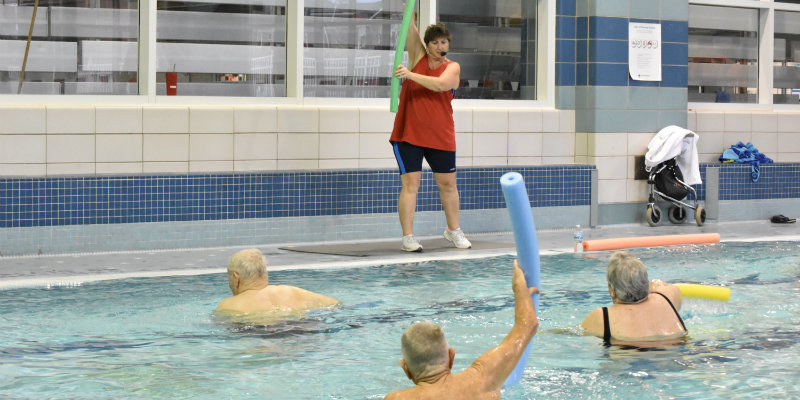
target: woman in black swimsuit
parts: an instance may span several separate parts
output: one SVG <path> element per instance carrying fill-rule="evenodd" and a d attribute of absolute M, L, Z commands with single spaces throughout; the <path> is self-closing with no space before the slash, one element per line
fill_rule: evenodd
<path fill-rule="evenodd" d="M 646 268 L 640 260 L 624 252 L 617 252 L 611 256 L 606 275 L 613 306 L 594 309 L 582 322 L 582 326 L 587 333 L 603 338 L 605 344 L 632 344 L 660 342 L 672 342 L 683 339 L 688 332 L 678 312 L 682 299 L 680 291 L 677 287 L 658 280 L 649 281 Z"/>

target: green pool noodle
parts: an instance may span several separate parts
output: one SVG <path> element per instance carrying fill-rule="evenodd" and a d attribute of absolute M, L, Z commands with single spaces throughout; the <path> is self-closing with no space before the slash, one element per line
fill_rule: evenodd
<path fill-rule="evenodd" d="M 390 109 L 391 112 L 396 113 L 398 109 L 400 84 L 399 78 L 394 75 L 394 72 L 402 61 L 408 32 L 415 5 L 415 0 L 407 0 L 399 34 L 398 39 L 391 76 Z"/>

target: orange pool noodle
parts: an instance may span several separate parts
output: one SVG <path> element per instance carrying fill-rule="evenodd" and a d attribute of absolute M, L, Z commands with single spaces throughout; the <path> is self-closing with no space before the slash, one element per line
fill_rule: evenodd
<path fill-rule="evenodd" d="M 717 233 L 707 233 L 705 234 L 667 235 L 661 236 L 650 236 L 619 238 L 591 240 L 583 242 L 584 251 L 591 251 L 614 250 L 632 248 L 665 246 L 687 244 L 711 244 L 720 242 L 720 235 Z"/>

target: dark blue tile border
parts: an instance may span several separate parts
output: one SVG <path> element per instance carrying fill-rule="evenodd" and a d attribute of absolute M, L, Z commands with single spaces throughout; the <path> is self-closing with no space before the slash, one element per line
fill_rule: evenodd
<path fill-rule="evenodd" d="M 396 201 L 400 186 L 397 171 L 393 170 L 307 171 L 219 174 L 150 175 L 85 177 L 0 178 L 0 228 L 44 226 L 213 220 L 385 213 L 396 213 Z M 457 178 L 462 210 L 498 209 L 506 207 L 498 181 L 503 173 L 514 171 L 523 174 L 533 207 L 586 206 L 590 204 L 591 171 L 595 166 L 558 166 L 486 168 L 464 168 L 459 170 Z M 424 171 L 416 205 L 419 212 L 441 210 L 437 186 L 430 171 Z"/>

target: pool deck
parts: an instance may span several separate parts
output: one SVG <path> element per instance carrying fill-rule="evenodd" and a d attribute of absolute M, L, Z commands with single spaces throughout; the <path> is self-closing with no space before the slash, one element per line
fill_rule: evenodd
<path fill-rule="evenodd" d="M 143 251 L 0 257 L 0 289 L 16 287 L 74 285 L 92 281 L 136 277 L 210 274 L 225 272 L 228 259 L 234 252 L 246 248 L 258 247 L 267 257 L 269 270 L 339 268 L 408 263 L 433 260 L 476 258 L 515 254 L 512 233 L 479 234 L 473 235 L 467 234 L 476 246 L 469 250 L 461 250 L 447 247 L 441 237 L 419 237 L 426 251 L 420 253 L 406 253 L 399 250 L 400 240 L 380 240 L 359 242 L 313 243 L 290 243 L 196 249 L 182 249 Z M 719 233 L 723 241 L 800 240 L 800 223 L 786 224 L 775 224 L 768 221 L 718 222 L 710 221 L 702 227 L 688 224 L 680 225 L 664 225 L 654 228 L 644 225 L 608 225 L 584 229 L 585 240 L 626 237 L 706 233 Z M 539 247 L 541 253 L 573 252 L 572 228 L 537 231 Z"/>

